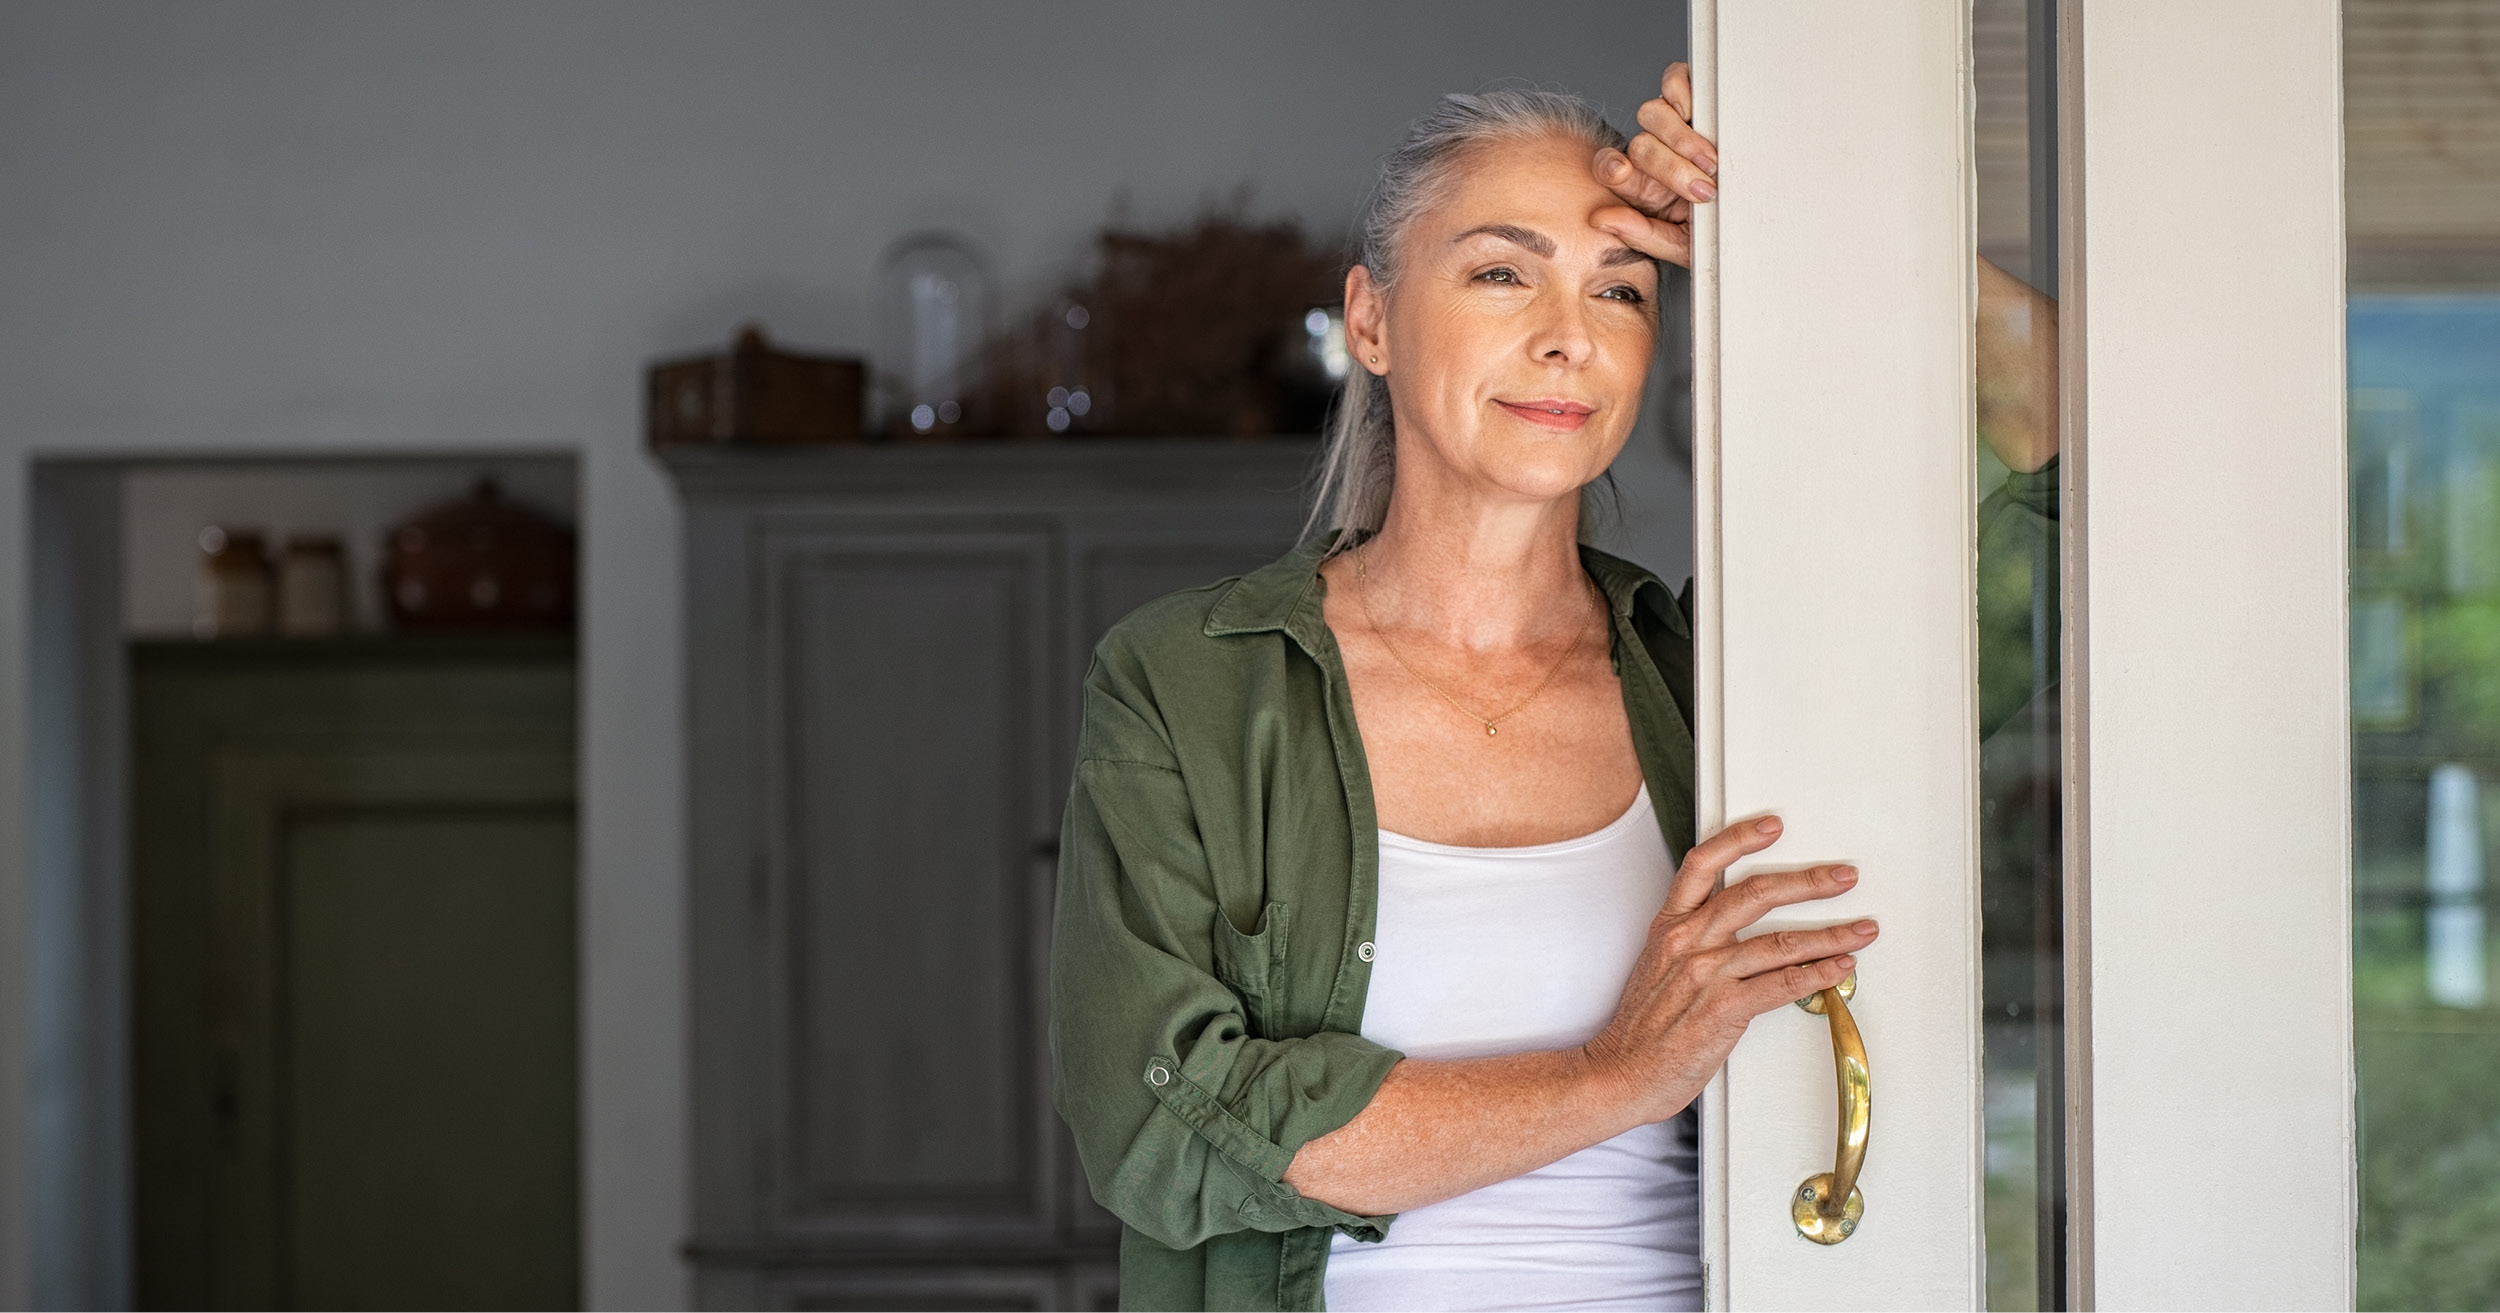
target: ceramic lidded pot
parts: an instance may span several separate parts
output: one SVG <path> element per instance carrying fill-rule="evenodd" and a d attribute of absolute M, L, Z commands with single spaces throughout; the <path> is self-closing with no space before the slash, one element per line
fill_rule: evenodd
<path fill-rule="evenodd" d="M 467 498 L 430 509 L 390 529 L 384 545 L 381 582 L 393 624 L 402 629 L 570 628 L 575 614 L 576 582 L 575 534 L 550 516 L 506 500 L 493 478 L 481 478 Z"/>

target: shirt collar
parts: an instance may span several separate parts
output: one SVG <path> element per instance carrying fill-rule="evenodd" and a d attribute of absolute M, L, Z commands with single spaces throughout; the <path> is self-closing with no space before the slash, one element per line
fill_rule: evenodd
<path fill-rule="evenodd" d="M 1278 560 L 1237 579 L 1209 611 L 1203 633 L 1211 637 L 1285 630 L 1310 647 L 1316 640 L 1325 627 L 1318 622 L 1319 565 L 1337 536 L 1333 533 L 1306 541 Z M 1579 550 L 1584 567 L 1608 600 L 1610 611 L 1619 619 L 1630 620 L 1642 590 L 1657 588 L 1659 609 L 1670 629 L 1679 633 L 1685 630 L 1680 608 L 1674 605 L 1662 581 L 1646 568 L 1583 544 Z"/>

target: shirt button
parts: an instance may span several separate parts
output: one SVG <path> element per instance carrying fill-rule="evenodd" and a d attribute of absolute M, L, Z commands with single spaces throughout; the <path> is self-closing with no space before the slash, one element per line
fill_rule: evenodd
<path fill-rule="evenodd" d="M 1162 1065 L 1158 1064 L 1150 1067 L 1147 1073 L 1147 1078 L 1150 1083 L 1159 1087 L 1168 1084 L 1170 1077 L 1168 1070 Z"/>
<path fill-rule="evenodd" d="M 1360 960 L 1367 963 L 1375 961 L 1376 951 L 1374 943 L 1370 941 L 1365 941 L 1359 945 L 1357 953 Z"/>

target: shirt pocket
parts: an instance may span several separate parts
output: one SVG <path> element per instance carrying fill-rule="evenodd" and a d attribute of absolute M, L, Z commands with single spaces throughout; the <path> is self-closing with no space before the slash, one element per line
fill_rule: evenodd
<path fill-rule="evenodd" d="M 1282 997 L 1290 910 L 1286 903 L 1266 902 L 1258 922 L 1250 933 L 1240 932 L 1220 909 L 1214 919 L 1213 958 L 1216 977 L 1239 997 L 1252 1034 L 1261 1038 L 1278 1038 L 1270 1031 L 1286 1003 Z"/>

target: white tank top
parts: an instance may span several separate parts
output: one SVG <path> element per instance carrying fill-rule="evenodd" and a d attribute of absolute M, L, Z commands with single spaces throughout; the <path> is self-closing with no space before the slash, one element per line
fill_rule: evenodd
<path fill-rule="evenodd" d="M 1625 815 L 1595 833 L 1558 843 L 1512 848 L 1470 848 L 1430 843 L 1385 831 L 1379 833 L 1379 909 L 1362 1035 L 1419 1059 L 1458 1059 L 1567 1047 L 1587 1041 L 1609 1020 L 1674 873 L 1644 786 Z M 1700 1309 L 1696 1126 L 1690 1109 L 1670 1122 L 1643 1126 L 1526 1174 L 1400 1215 L 1380 1244 L 1334 1236 L 1324 1282 L 1329 1310 L 1469 1309 Z"/>

